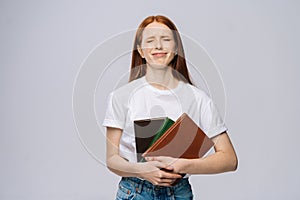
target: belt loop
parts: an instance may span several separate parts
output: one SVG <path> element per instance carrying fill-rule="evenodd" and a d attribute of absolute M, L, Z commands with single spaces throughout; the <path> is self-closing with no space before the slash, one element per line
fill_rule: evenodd
<path fill-rule="evenodd" d="M 172 196 L 173 194 L 173 188 L 169 187 L 165 188 L 167 189 L 167 194 L 168 196 Z"/>
<path fill-rule="evenodd" d="M 138 181 L 137 185 L 135 187 L 135 191 L 140 194 L 141 193 L 143 188 L 144 180 L 139 180 L 141 181 Z"/>

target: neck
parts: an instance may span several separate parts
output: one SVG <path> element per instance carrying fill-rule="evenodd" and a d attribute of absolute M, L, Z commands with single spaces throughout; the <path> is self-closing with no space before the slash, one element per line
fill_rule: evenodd
<path fill-rule="evenodd" d="M 162 90 L 166 90 L 176 88 L 178 84 L 178 80 L 177 79 L 173 77 L 172 70 L 174 70 L 170 67 L 165 67 L 163 68 L 159 67 L 155 67 L 147 66 L 147 72 L 145 76 L 148 83 L 157 88 Z"/>

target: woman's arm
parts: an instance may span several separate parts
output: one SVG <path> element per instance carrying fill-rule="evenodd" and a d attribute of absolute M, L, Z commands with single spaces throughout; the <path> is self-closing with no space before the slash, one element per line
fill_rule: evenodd
<path fill-rule="evenodd" d="M 142 163 L 133 163 L 129 162 L 123 158 L 119 154 L 119 144 L 122 133 L 122 129 L 107 127 L 106 152 L 106 160 L 107 166 L 111 171 L 120 176 L 125 177 L 139 177 L 147 180 L 151 182 L 156 185 L 166 186 L 170 186 L 174 181 L 176 179 L 182 177 L 179 175 L 174 173 L 168 172 L 161 170 L 162 168 L 168 170 L 173 171 L 173 167 L 157 161 L 153 161 Z"/>
<path fill-rule="evenodd" d="M 229 171 L 233 171 L 237 169 L 238 161 L 237 157 L 229 137 L 225 131 L 224 133 L 220 134 L 212 139 L 215 144 L 214 149 L 215 147 L 215 153 L 204 158 L 196 159 L 178 159 L 167 157 L 153 157 L 146 160 L 151 161 L 158 161 L 163 163 L 168 164 L 174 167 L 174 172 L 178 173 L 197 174 L 212 174 L 225 172 Z"/>

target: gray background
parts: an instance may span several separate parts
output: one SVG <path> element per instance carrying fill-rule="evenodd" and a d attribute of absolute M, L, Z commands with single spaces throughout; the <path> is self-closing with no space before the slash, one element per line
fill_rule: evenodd
<path fill-rule="evenodd" d="M 136 27 L 148 15 L 163 14 L 171 18 L 182 33 L 188 35 L 204 46 L 218 67 L 224 82 L 227 98 L 226 123 L 239 158 L 239 167 L 236 172 L 216 175 L 198 175 L 191 178 L 196 199 L 299 199 L 300 165 L 297 146 L 299 142 L 298 128 L 300 107 L 299 80 L 299 17 L 300 5 L 299 1 L 237 1 L 200 1 L 192 3 L 180 1 L 39 1 L 0 1 L 0 52 L 1 123 L 0 130 L 0 199 L 7 200 L 32 199 L 71 199 L 113 199 L 119 178 L 111 173 L 88 153 L 79 140 L 73 118 L 72 105 L 72 95 L 73 85 L 81 64 L 94 47 L 113 35 Z"/>

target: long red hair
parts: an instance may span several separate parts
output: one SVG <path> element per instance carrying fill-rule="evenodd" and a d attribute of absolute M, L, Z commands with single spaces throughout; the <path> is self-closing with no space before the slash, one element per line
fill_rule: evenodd
<path fill-rule="evenodd" d="M 184 51 L 182 43 L 180 36 L 176 27 L 172 21 L 166 17 L 161 15 L 155 16 L 150 16 L 144 19 L 138 28 L 135 36 L 133 49 L 129 82 L 139 78 L 146 74 L 146 59 L 142 58 L 138 51 L 138 46 L 141 46 L 142 36 L 143 31 L 146 26 L 153 22 L 161 23 L 169 27 L 173 32 L 173 34 L 177 48 L 177 53 L 174 57 L 170 64 L 173 69 L 173 75 L 176 79 L 181 80 L 184 82 L 192 84 L 189 75 L 185 58 Z"/>

